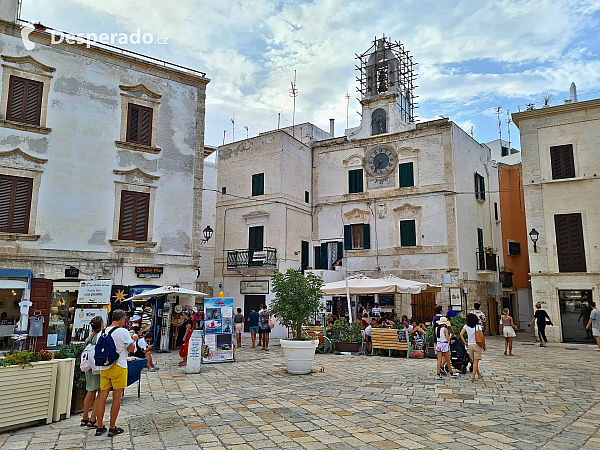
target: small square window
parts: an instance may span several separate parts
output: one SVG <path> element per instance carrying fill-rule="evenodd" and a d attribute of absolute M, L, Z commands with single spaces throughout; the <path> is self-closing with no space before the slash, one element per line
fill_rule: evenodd
<path fill-rule="evenodd" d="M 307 191 L 305 191 L 305 203 L 309 203 L 309 192 Z"/>
<path fill-rule="evenodd" d="M 264 195 L 264 173 L 260 173 L 252 175 L 252 196 L 255 196 Z"/>
<path fill-rule="evenodd" d="M 227 193 L 226 187 L 222 187 L 221 192 L 223 195 Z"/>

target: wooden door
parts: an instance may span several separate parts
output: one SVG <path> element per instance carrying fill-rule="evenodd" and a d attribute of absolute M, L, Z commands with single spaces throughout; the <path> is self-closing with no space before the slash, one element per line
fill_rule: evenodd
<path fill-rule="evenodd" d="M 39 351 L 46 348 L 47 336 L 49 317 L 49 313 L 52 295 L 52 280 L 42 279 L 37 278 L 32 280 L 31 297 L 32 306 L 30 308 L 30 315 L 33 315 L 36 310 L 40 310 L 44 319 L 43 336 L 38 338 L 35 351 Z"/>
<path fill-rule="evenodd" d="M 435 315 L 436 299 L 435 300 L 436 294 L 433 292 L 423 292 L 419 294 L 412 294 L 411 297 L 412 319 L 418 322 L 431 322 Z"/>
<path fill-rule="evenodd" d="M 499 320 L 497 302 L 495 298 L 488 298 L 488 314 L 487 321 L 489 333 L 491 335 L 497 335 L 499 327 Z"/>

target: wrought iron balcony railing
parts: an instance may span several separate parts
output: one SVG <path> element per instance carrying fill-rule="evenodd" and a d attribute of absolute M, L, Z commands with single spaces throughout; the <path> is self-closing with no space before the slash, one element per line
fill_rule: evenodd
<path fill-rule="evenodd" d="M 498 254 L 492 254 L 484 252 L 476 252 L 477 264 L 477 270 L 482 271 L 489 271 L 496 272 L 498 268 Z"/>
<path fill-rule="evenodd" d="M 270 268 L 275 269 L 277 266 L 277 258 L 276 249 L 267 247 L 265 247 L 261 250 L 247 249 L 227 250 L 227 265 L 228 269 L 242 269 L 247 268 L 251 269 Z"/>
<path fill-rule="evenodd" d="M 512 288 L 513 286 L 513 273 L 507 272 L 500 272 L 500 279 L 503 288 Z"/>

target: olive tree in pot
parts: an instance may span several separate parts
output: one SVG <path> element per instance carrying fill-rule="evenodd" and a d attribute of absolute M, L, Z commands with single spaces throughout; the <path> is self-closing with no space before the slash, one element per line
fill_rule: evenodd
<path fill-rule="evenodd" d="M 332 333 L 336 336 L 334 346 L 335 350 L 341 352 L 358 352 L 360 349 L 362 341 L 362 323 L 359 321 L 355 321 L 350 325 L 345 317 L 337 320 L 331 327 Z"/>
<path fill-rule="evenodd" d="M 321 300 L 322 295 L 321 288 L 323 284 L 322 278 L 310 273 L 304 275 L 290 268 L 284 273 L 276 271 L 271 279 L 275 298 L 270 304 L 271 313 L 276 317 L 283 326 L 290 327 L 294 331 L 295 340 L 280 339 L 286 361 L 288 372 L 294 374 L 303 374 L 310 373 L 318 340 L 303 340 L 302 327 L 307 321 L 322 309 Z"/>

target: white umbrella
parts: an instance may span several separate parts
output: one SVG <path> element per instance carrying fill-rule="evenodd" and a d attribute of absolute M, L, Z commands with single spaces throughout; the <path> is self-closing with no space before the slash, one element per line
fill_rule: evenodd
<path fill-rule="evenodd" d="M 395 293 L 418 294 L 424 291 L 432 292 L 433 291 L 439 291 L 441 287 L 425 283 L 411 280 L 407 280 L 392 276 L 378 279 L 366 277 L 359 277 L 352 279 L 348 279 L 349 295 L 361 295 L 378 294 Z M 346 295 L 346 280 L 336 282 L 327 283 L 321 289 L 325 295 Z"/>
<path fill-rule="evenodd" d="M 207 296 L 208 294 L 197 291 L 171 286 L 166 285 L 155 289 L 145 291 L 141 293 L 131 297 L 127 300 L 137 300 L 146 299 L 151 297 L 155 297 L 163 295 L 174 294 L 179 295 L 202 296 Z"/>

